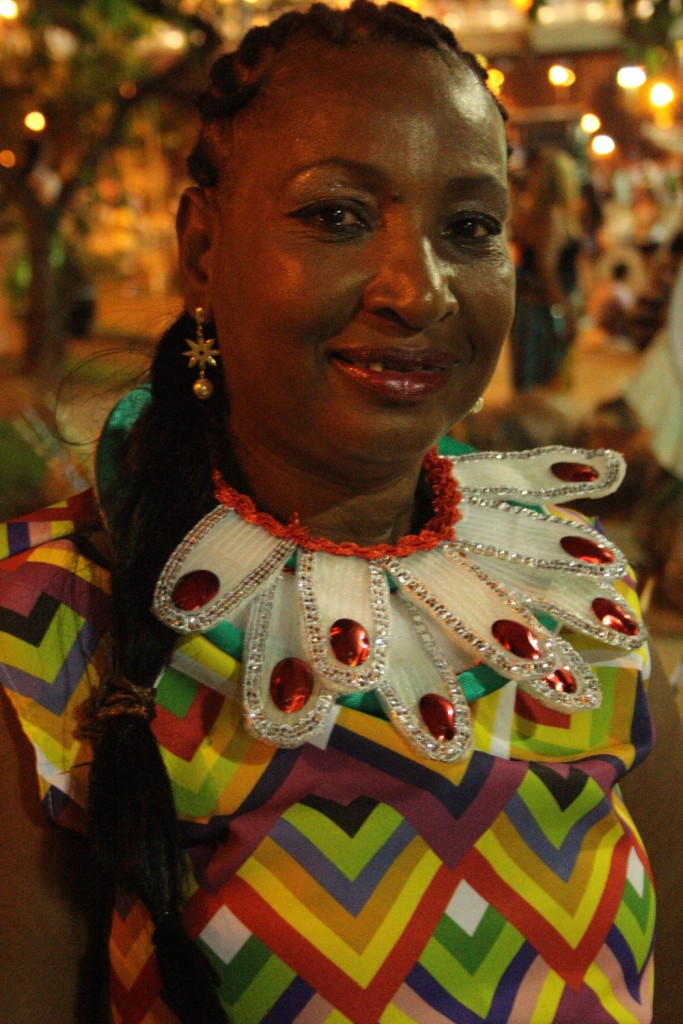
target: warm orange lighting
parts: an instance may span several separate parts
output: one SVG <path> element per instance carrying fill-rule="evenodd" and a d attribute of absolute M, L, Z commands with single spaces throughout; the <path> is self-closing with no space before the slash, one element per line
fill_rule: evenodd
<path fill-rule="evenodd" d="M 16 156 L 10 149 L 5 149 L 0 152 L 0 167 L 10 168 L 16 165 Z"/>
<path fill-rule="evenodd" d="M 561 87 L 567 87 L 572 85 L 576 79 L 574 72 L 570 69 L 562 65 L 552 65 L 548 72 L 548 78 L 551 84 Z"/>
<path fill-rule="evenodd" d="M 487 83 L 496 96 L 500 92 L 505 80 L 505 75 L 501 70 L 495 67 L 493 67 L 488 69 L 488 74 Z"/>
<path fill-rule="evenodd" d="M 514 8 L 524 13 L 525 13 L 531 8 L 533 0 L 512 0 L 512 4 Z"/>
<path fill-rule="evenodd" d="M 603 134 L 594 136 L 591 142 L 591 149 L 594 154 L 598 156 L 606 156 L 612 154 L 616 148 L 614 140 L 610 136 Z"/>
<path fill-rule="evenodd" d="M 40 132 L 44 130 L 46 126 L 46 120 L 44 115 L 39 111 L 32 111 L 25 116 L 24 121 L 24 125 L 30 130 L 36 132 Z"/>
<path fill-rule="evenodd" d="M 651 104 L 656 107 L 665 107 L 671 104 L 675 97 L 674 90 L 666 83 L 660 82 L 654 84 L 651 89 L 649 95 L 649 99 Z"/>
<path fill-rule="evenodd" d="M 137 92 L 137 85 L 131 81 L 126 81 L 121 84 L 118 91 L 122 98 L 126 99 L 130 99 L 134 98 Z"/>
<path fill-rule="evenodd" d="M 581 129 L 588 135 L 592 134 L 598 131 L 601 126 L 600 118 L 591 113 L 587 113 L 582 116 L 580 123 Z"/>
<path fill-rule="evenodd" d="M 623 89 L 639 88 L 646 80 L 646 74 L 644 69 L 639 66 L 624 66 L 618 70 L 616 77 L 617 84 Z"/>
<path fill-rule="evenodd" d="M 0 18 L 7 20 L 12 20 L 17 18 L 19 14 L 18 4 L 13 0 L 0 0 Z"/>

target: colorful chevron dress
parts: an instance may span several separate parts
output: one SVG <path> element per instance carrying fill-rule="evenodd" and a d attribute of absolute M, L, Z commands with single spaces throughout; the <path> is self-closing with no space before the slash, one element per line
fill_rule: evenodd
<path fill-rule="evenodd" d="M 217 968 L 222 999 L 235 1024 L 612 1024 L 644 1024 L 651 1020 L 652 948 L 655 907 L 648 860 L 619 794 L 618 781 L 650 749 L 651 729 L 643 688 L 648 666 L 645 647 L 625 652 L 580 633 L 563 633 L 600 679 L 602 706 L 576 715 L 562 713 L 491 670 L 471 673 L 464 692 L 470 704 L 473 751 L 452 760 L 432 760 L 413 748 L 366 692 L 336 703 L 323 728 L 300 745 L 277 746 L 245 729 L 242 702 L 243 635 L 235 624 L 181 635 L 172 664 L 158 680 L 155 732 L 169 770 L 192 872 L 185 909 L 186 926 Z M 35 749 L 44 809 L 51 820 L 70 829 L 83 830 L 90 748 L 74 736 L 80 708 L 107 667 L 108 574 L 97 548 L 97 512 L 88 493 L 5 526 L 0 567 L 0 678 Z M 160 992 L 149 922 L 142 908 L 120 897 L 111 934 L 111 989 L 114 1020 L 126 1024 L 178 1024 Z M 616 584 L 623 601 L 638 614 L 629 578 Z"/>

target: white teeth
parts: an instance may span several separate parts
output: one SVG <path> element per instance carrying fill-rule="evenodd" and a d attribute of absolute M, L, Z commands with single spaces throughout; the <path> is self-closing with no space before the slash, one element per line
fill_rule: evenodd
<path fill-rule="evenodd" d="M 374 362 L 368 364 L 368 369 L 372 371 L 378 372 L 382 372 L 385 368 L 383 362 Z"/>

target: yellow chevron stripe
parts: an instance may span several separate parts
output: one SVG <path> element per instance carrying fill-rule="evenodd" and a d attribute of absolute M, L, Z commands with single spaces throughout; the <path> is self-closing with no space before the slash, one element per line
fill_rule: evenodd
<path fill-rule="evenodd" d="M 176 651 L 191 659 L 192 661 L 226 679 L 230 679 L 241 668 L 240 663 L 201 635 L 189 635 L 180 639 L 176 646 Z"/>
<path fill-rule="evenodd" d="M 566 884 L 523 842 L 505 815 L 501 815 L 475 846 L 507 886 L 518 892 L 524 892 L 526 901 L 547 919 L 573 948 L 577 947 L 589 927 L 598 905 L 611 869 L 612 850 L 622 834 L 621 826 L 607 819 L 599 822 L 587 833 L 571 879 Z M 495 896 L 489 895 L 490 900 L 496 907 Z"/>
<path fill-rule="evenodd" d="M 539 957 L 537 962 L 542 964 L 546 971 L 546 976 L 541 986 L 532 1015 L 529 1019 L 529 1024 L 545 1024 L 554 1019 L 566 986 L 564 982 L 557 973 L 548 968 Z M 528 998 L 527 981 L 530 971 L 523 984 L 520 994 L 520 1001 L 521 1007 L 526 1007 L 527 1013 L 530 1008 L 525 1005 L 524 997 Z M 514 1011 L 510 1018 L 514 1020 Z"/>
<path fill-rule="evenodd" d="M 361 986 L 368 986 L 400 937 L 440 865 L 438 858 L 429 850 L 425 850 L 415 865 L 403 877 L 402 891 L 376 929 L 370 941 L 360 953 L 345 939 L 356 938 L 357 921 L 337 905 L 332 928 L 328 927 L 312 909 L 307 897 L 303 900 L 294 895 L 286 885 L 253 856 L 237 873 L 248 884 L 271 906 L 278 907 L 278 914 L 301 934 L 309 937 L 318 951 Z M 278 856 L 282 858 L 282 851 L 278 848 Z"/>
<path fill-rule="evenodd" d="M 379 743 L 384 747 L 406 759 L 424 767 L 424 758 L 412 752 L 400 735 L 388 721 L 383 721 L 348 707 L 340 706 L 338 711 L 337 724 L 374 743 Z M 430 773 L 438 774 L 446 778 L 454 785 L 459 785 L 468 768 L 470 757 L 463 761 L 451 764 L 443 762 L 431 761 L 429 765 Z"/>
<path fill-rule="evenodd" d="M 10 666 L 30 674 L 50 684 L 59 672 L 85 621 L 82 617 L 77 615 L 65 605 L 59 605 L 37 648 L 31 643 L 17 637 L 9 637 L 3 655 L 3 660 Z"/>
<path fill-rule="evenodd" d="M 277 879 L 292 897 L 304 905 L 315 909 L 314 919 L 331 933 L 343 934 L 348 948 L 360 955 L 371 944 L 378 931 L 392 915 L 398 917 L 396 939 L 402 931 L 416 903 L 413 893 L 406 894 L 406 879 L 414 876 L 428 849 L 423 840 L 416 836 L 386 873 L 358 914 L 350 913 L 299 864 L 268 837 L 262 842 L 253 857 L 272 877 Z M 431 874 L 424 876 L 424 888 L 428 887 L 439 864 L 438 859 L 434 857 L 436 866 Z M 291 924 L 297 920 L 281 914 Z"/>
<path fill-rule="evenodd" d="M 644 1000 L 644 1006 L 632 999 L 625 986 L 620 984 L 619 996 L 615 996 L 612 979 L 622 979 L 622 968 L 609 947 L 603 946 L 595 960 L 589 967 L 584 978 L 584 983 L 595 992 L 601 1006 L 621 1024 L 649 1024 L 651 1016 L 648 1010 L 649 999 Z M 651 968 L 643 978 L 644 991 L 651 994 L 652 974 Z"/>
<path fill-rule="evenodd" d="M 88 560 L 78 553 L 70 541 L 46 544 L 33 549 L 27 560 L 34 563 L 57 566 L 87 581 L 107 593 L 109 592 L 109 574 L 107 570 Z"/>
<path fill-rule="evenodd" d="M 404 1013 L 393 1004 L 386 1008 L 379 1020 L 379 1024 L 415 1024 L 415 1018 Z"/>
<path fill-rule="evenodd" d="M 225 701 L 214 724 L 211 734 L 202 740 L 193 757 L 189 762 L 167 750 L 162 750 L 164 760 L 173 779 L 178 811 L 181 816 L 204 818 L 214 814 L 227 814 L 235 811 L 252 790 L 268 767 L 277 750 L 274 746 L 251 739 L 243 729 L 240 709 L 230 702 Z"/>
<path fill-rule="evenodd" d="M 296 804 L 285 811 L 282 818 L 291 823 L 305 836 L 349 879 L 354 880 L 363 868 L 384 845 L 403 820 L 400 814 L 384 803 L 376 806 L 354 836 L 350 836 L 324 814 L 304 804 Z"/>

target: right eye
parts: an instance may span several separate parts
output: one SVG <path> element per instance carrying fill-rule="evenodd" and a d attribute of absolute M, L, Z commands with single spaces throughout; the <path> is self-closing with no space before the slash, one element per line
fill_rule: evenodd
<path fill-rule="evenodd" d="M 293 212 L 291 216 L 329 235 L 343 236 L 356 235 L 370 228 L 369 220 L 364 210 L 357 203 L 334 201 L 320 201 L 309 204 L 302 208 Z"/>

